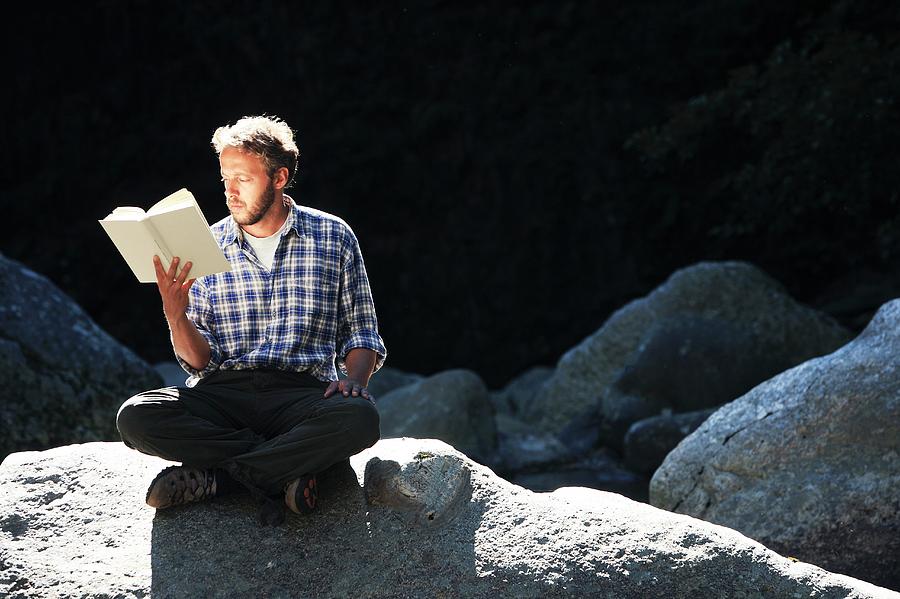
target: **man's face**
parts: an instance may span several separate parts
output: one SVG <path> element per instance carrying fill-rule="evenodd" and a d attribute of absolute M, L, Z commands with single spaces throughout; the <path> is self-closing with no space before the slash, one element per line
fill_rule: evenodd
<path fill-rule="evenodd" d="M 242 226 L 250 226 L 259 222 L 273 205 L 275 197 L 275 191 L 272 179 L 268 176 L 262 158 L 232 147 L 225 147 L 219 156 L 220 168 L 228 209 L 237 223 Z"/>

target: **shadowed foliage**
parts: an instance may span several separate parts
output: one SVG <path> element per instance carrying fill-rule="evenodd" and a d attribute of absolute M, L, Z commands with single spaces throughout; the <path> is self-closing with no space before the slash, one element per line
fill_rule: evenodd
<path fill-rule="evenodd" d="M 215 127 L 249 113 L 276 113 L 297 129 L 301 156 L 295 199 L 346 218 L 360 238 L 392 364 L 424 374 L 455 367 L 476 369 L 494 388 L 532 364 L 548 364 L 602 323 L 611 311 L 655 287 L 676 268 L 704 258 L 748 259 L 775 274 L 801 300 L 814 299 L 825 283 L 861 269 L 885 270 L 897 256 L 895 152 L 888 137 L 895 127 L 897 9 L 887 2 L 709 0 L 684 6 L 653 0 L 627 3 L 537 2 L 514 6 L 498 1 L 467 5 L 429 1 L 410 5 L 327 3 L 298 8 L 282 3 L 99 2 L 48 9 L 35 5 L 8 19 L 1 44 L 14 61 L 6 85 L 7 118 L 0 192 L 10 223 L 1 250 L 61 285 L 107 330 L 151 362 L 172 357 L 155 287 L 138 285 L 96 222 L 117 205 L 147 206 L 183 185 L 193 191 L 211 222 L 225 216 L 210 137 Z"/>

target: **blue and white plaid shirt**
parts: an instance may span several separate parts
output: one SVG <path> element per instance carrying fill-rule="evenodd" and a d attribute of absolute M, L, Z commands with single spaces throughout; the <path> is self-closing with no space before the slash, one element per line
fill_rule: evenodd
<path fill-rule="evenodd" d="M 363 259 L 356 236 L 346 222 L 334 215 L 295 204 L 290 197 L 284 196 L 291 209 L 270 271 L 263 267 L 231 216 L 224 218 L 210 228 L 232 267 L 231 271 L 198 278 L 191 288 L 187 315 L 210 345 L 211 355 L 208 365 L 198 372 L 176 354 L 179 364 L 191 375 L 185 383 L 192 387 L 202 378 L 218 370 L 236 370 L 260 368 L 307 372 L 322 381 L 337 380 L 336 361 L 342 372 L 346 373 L 344 358 L 352 348 L 367 348 L 378 353 L 375 369 L 380 369 L 386 356 L 386 348 L 378 332 L 374 305 Z"/>

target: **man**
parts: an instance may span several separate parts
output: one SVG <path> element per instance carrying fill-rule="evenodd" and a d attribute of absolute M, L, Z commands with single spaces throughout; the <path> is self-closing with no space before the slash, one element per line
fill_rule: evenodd
<path fill-rule="evenodd" d="M 348 225 L 336 216 L 297 205 L 284 191 L 294 177 L 299 155 L 290 127 L 277 117 L 246 117 L 216 130 L 211 141 L 217 154 L 230 215 L 211 227 L 233 270 L 196 279 L 189 279 L 191 263 L 173 259 L 167 270 L 155 256 L 157 282 L 176 357 L 189 376 L 185 386 L 146 391 L 127 400 L 118 411 L 117 426 L 124 444 L 141 452 L 183 463 L 163 470 L 149 486 L 146 502 L 158 509 L 210 498 L 242 484 L 262 502 L 262 523 L 276 524 L 284 520 L 284 504 L 295 513 L 308 513 L 317 507 L 316 473 L 374 444 L 380 438 L 378 413 L 366 388 L 370 377 L 383 363 L 387 352 L 379 333 L 368 279 L 356 237 Z M 339 381 L 334 361 L 347 376 Z"/>

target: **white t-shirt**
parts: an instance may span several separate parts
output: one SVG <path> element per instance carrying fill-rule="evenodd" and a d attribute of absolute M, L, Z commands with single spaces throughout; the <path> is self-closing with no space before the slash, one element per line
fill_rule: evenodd
<path fill-rule="evenodd" d="M 271 270 L 275 253 L 277 249 L 282 235 L 287 228 L 290 218 L 289 214 L 280 229 L 272 235 L 262 238 L 255 237 L 244 231 L 242 231 L 246 241 L 253 249 L 257 257 L 267 270 Z"/>

